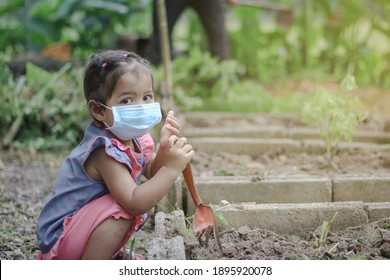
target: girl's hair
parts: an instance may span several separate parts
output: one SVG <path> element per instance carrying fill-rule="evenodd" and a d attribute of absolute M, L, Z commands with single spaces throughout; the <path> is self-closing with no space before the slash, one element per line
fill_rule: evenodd
<path fill-rule="evenodd" d="M 83 86 L 84 88 L 84 95 L 87 101 L 91 100 L 95 100 L 104 104 L 111 96 L 117 82 L 123 74 L 129 71 L 139 76 L 142 73 L 146 73 L 150 75 L 152 79 L 152 87 L 153 85 L 153 76 L 148 62 L 136 54 L 135 53 L 119 50 L 105 50 L 92 55 L 85 70 Z"/>

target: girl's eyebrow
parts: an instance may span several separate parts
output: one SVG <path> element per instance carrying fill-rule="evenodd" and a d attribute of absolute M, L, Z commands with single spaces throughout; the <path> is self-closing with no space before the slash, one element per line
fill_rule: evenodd
<path fill-rule="evenodd" d="M 121 93 L 118 95 L 118 97 L 122 97 L 128 95 L 132 96 L 136 96 L 137 94 L 136 92 L 130 91 L 126 91 Z M 147 90 L 146 90 L 142 93 L 145 94 L 154 93 L 153 89 L 149 89 Z"/>
<path fill-rule="evenodd" d="M 129 91 L 125 91 L 127 92 L 123 92 L 118 95 L 118 97 L 122 97 L 128 95 L 133 96 L 138 94 L 135 92 Z"/>

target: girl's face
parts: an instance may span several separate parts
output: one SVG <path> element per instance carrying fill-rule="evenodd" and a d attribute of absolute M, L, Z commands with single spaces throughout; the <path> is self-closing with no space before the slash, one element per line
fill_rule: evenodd
<path fill-rule="evenodd" d="M 154 95 L 153 88 L 152 79 L 149 73 L 145 72 L 131 73 L 133 72 L 127 72 L 121 76 L 116 84 L 113 92 L 111 98 L 107 101 L 106 105 L 109 107 L 115 106 L 132 105 L 139 105 L 154 102 Z M 114 121 L 112 111 L 110 110 L 105 110 L 104 122 L 110 126 L 112 126 Z"/>

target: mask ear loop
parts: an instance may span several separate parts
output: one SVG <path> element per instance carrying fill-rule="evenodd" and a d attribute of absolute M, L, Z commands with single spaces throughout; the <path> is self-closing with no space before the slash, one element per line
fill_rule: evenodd
<path fill-rule="evenodd" d="M 107 109 L 111 110 L 113 109 L 109 107 L 100 102 L 95 100 L 97 103 L 103 107 L 107 108 Z M 110 126 L 106 123 L 104 121 L 100 121 L 104 124 L 105 128 L 110 128 Z"/>
<path fill-rule="evenodd" d="M 113 109 L 109 107 L 98 101 L 96 101 L 97 103 L 103 107 L 107 108 L 108 109 L 112 110 Z"/>

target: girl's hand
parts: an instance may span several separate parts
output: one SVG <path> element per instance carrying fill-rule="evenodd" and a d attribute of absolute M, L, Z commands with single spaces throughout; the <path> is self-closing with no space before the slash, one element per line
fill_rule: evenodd
<path fill-rule="evenodd" d="M 173 111 L 169 111 L 166 118 L 165 122 L 160 132 L 160 147 L 164 149 L 168 148 L 170 146 L 169 142 L 169 138 L 174 135 L 178 138 L 180 137 L 180 125 L 178 121 L 174 116 L 174 112 Z"/>
<path fill-rule="evenodd" d="M 179 173 L 183 171 L 186 166 L 191 160 L 195 153 L 191 145 L 187 143 L 187 139 L 184 137 L 179 138 L 175 135 L 171 135 L 168 140 L 168 147 L 165 153 L 165 165 L 166 167 L 175 171 Z"/>
<path fill-rule="evenodd" d="M 155 157 L 150 164 L 150 168 L 149 177 L 145 176 L 148 178 L 152 178 L 158 171 L 162 166 L 164 166 L 178 174 L 183 170 L 193 157 L 195 152 L 193 151 L 192 146 L 187 143 L 187 139 L 183 137 L 180 138 L 180 126 L 178 120 L 174 116 L 173 111 L 169 111 L 167 117 L 163 126 L 160 133 L 160 142 L 158 150 Z"/>

